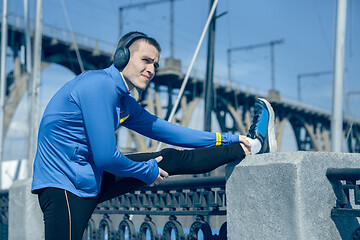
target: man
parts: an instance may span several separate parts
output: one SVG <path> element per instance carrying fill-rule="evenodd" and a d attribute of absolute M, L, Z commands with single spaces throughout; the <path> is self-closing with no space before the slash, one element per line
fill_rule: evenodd
<path fill-rule="evenodd" d="M 114 64 L 105 69 L 94 71 L 86 71 L 64 85 L 54 96 L 49 103 L 43 115 L 39 130 L 37 151 L 34 164 L 32 192 L 38 194 L 40 206 L 44 214 L 45 232 L 46 239 L 81 239 L 83 232 L 92 213 L 98 203 L 137 189 L 146 184 L 158 184 L 170 175 L 203 173 L 214 169 L 219 166 L 238 159 L 243 159 L 246 155 L 276 151 L 274 127 L 274 114 L 269 102 L 260 98 L 255 105 L 256 114 L 247 138 L 227 133 L 214 133 L 199 131 L 174 125 L 152 115 L 142 108 L 129 94 L 132 89 L 144 90 L 155 75 L 161 49 L 157 41 L 140 32 L 131 32 L 121 38 L 114 56 Z M 148 137 L 174 145 L 198 149 L 181 151 L 173 149 L 165 149 L 159 152 L 124 155 L 116 147 L 116 141 L 114 133 L 122 125 Z"/>

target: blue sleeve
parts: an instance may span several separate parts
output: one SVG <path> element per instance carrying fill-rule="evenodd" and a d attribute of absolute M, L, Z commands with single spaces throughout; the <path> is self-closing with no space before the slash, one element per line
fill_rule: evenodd
<path fill-rule="evenodd" d="M 87 136 L 96 166 L 100 169 L 114 174 L 120 176 L 137 178 L 146 183 L 150 184 L 154 182 L 158 175 L 159 171 L 156 160 L 152 159 L 146 162 L 134 162 L 121 153 L 116 146 L 115 130 L 116 122 L 116 107 L 115 102 L 117 98 L 116 86 L 111 78 L 104 74 L 88 73 L 86 80 L 79 81 L 74 94 L 77 101 L 82 112 Z"/>
<path fill-rule="evenodd" d="M 134 100 L 128 99 L 128 105 L 131 105 L 132 112 L 128 120 L 124 122 L 124 126 L 150 138 L 169 144 L 184 147 L 195 148 L 202 147 L 206 147 L 218 145 L 226 145 L 239 142 L 239 137 L 240 136 L 228 133 L 215 133 L 197 130 L 176 125 L 168 122 L 151 114 L 144 109 Z"/>

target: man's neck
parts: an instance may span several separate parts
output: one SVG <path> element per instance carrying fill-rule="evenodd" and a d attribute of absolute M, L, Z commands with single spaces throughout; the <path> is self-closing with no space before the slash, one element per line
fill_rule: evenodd
<path fill-rule="evenodd" d="M 131 88 L 130 87 L 122 72 L 120 72 L 121 75 L 126 87 L 127 87 L 127 88 L 129 92 L 133 89 Z"/>

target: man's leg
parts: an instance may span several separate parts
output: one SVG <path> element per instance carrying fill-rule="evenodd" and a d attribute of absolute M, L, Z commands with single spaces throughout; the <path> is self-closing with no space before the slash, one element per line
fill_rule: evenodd
<path fill-rule="evenodd" d="M 208 172 L 213 170 L 220 166 L 239 159 L 242 159 L 246 156 L 243 148 L 238 142 L 237 144 L 233 144 L 222 146 L 211 147 L 194 149 L 190 150 L 178 150 L 170 148 L 164 149 L 159 152 L 147 153 L 136 153 L 127 155 L 131 160 L 139 162 L 139 161 L 143 161 L 160 156 L 164 159 L 159 163 L 159 167 L 168 172 L 171 177 L 171 175 L 188 174 L 199 174 Z"/>
<path fill-rule="evenodd" d="M 41 209 L 43 212 L 45 227 L 45 240 L 80 240 L 91 216 L 97 204 L 97 198 L 81 198 L 65 190 L 56 188 L 46 188 L 44 189 L 38 190 L 38 197 Z"/>
<path fill-rule="evenodd" d="M 180 150 L 169 148 L 164 149 L 158 152 L 140 153 L 128 154 L 127 157 L 136 162 L 146 161 L 162 155 L 163 159 L 159 164 L 159 167 L 168 172 L 171 177 L 171 175 L 188 174 L 199 174 L 208 172 L 213 170 L 220 166 L 239 159 L 243 159 L 246 155 L 242 146 L 238 143 L 224 146 L 220 146 L 187 150 Z M 99 197 L 99 203 L 129 192 L 134 191 L 147 184 L 135 178 L 121 178 L 109 173 L 105 172 L 103 177 L 102 188 Z"/>
<path fill-rule="evenodd" d="M 182 174 L 196 174 L 208 172 L 222 165 L 238 159 L 243 159 L 246 155 L 251 154 L 274 152 L 277 147 L 275 135 L 275 129 L 274 125 L 275 119 L 274 112 L 269 102 L 265 99 L 258 99 L 255 103 L 255 113 L 252 124 L 249 130 L 248 138 L 251 142 L 251 152 L 244 144 L 233 144 L 225 146 L 221 146 L 188 150 L 164 149 L 160 152 L 146 153 L 138 153 L 126 155 L 134 161 L 145 161 L 159 156 L 163 156 L 163 160 L 159 163 L 159 167 L 166 171 L 171 175 Z M 113 174 L 105 174 L 103 187 L 99 198 L 104 201 L 120 195 L 137 189 L 145 184 L 139 180 L 130 178 L 125 178 L 118 180 Z M 105 182 L 111 182 L 107 185 Z"/>

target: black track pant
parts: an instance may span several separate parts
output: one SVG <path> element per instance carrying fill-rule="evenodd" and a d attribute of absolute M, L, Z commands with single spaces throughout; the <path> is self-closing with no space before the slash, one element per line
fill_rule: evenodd
<path fill-rule="evenodd" d="M 103 178 L 101 190 L 97 197 L 87 198 L 81 198 L 65 190 L 56 188 L 46 188 L 38 191 L 39 203 L 44 215 L 45 231 L 45 240 L 80 240 L 88 222 L 97 204 L 110 199 L 135 190 L 145 185 L 145 183 L 135 178 L 121 178 L 109 173 L 105 172 Z M 232 145 L 196 149 L 192 150 L 186 150 L 164 149 L 160 152 L 128 154 L 127 157 L 134 161 L 146 161 L 159 156 L 163 156 L 163 160 L 159 163 L 159 167 L 166 171 L 171 175 L 188 174 L 197 174 L 209 172 L 222 165 L 245 157 L 245 154 L 240 144 L 230 144 Z"/>

